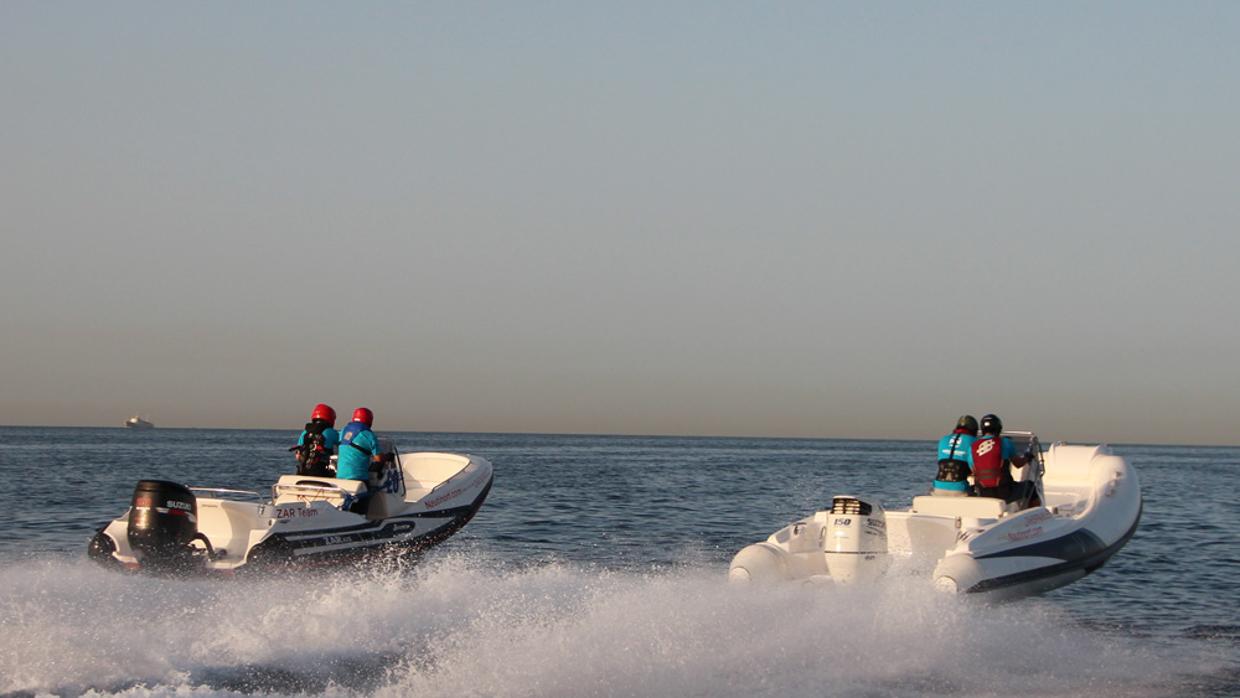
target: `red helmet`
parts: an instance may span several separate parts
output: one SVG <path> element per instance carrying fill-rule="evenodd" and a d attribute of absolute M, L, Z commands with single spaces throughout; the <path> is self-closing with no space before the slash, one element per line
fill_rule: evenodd
<path fill-rule="evenodd" d="M 333 408 L 328 405 L 323 403 L 319 403 L 314 408 L 311 414 L 311 420 L 320 419 L 334 425 L 336 418 L 336 414 Z"/>
<path fill-rule="evenodd" d="M 372 426 L 374 417 L 372 411 L 368 408 L 364 407 L 360 407 L 355 409 L 352 416 L 352 421 L 364 423 L 368 428 Z"/>

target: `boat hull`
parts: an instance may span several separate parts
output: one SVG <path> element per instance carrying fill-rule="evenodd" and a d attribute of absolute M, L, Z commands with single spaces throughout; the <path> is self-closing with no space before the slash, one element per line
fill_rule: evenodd
<path fill-rule="evenodd" d="M 252 549 L 242 570 L 251 573 L 292 566 L 301 567 L 325 567 L 346 564 L 377 554 L 388 556 L 409 556 L 422 552 L 444 541 L 465 526 L 481 507 L 489 493 L 493 482 L 491 477 L 475 499 L 467 506 L 421 514 L 410 514 L 348 527 L 306 531 L 286 534 L 274 534 Z"/>
<path fill-rule="evenodd" d="M 274 488 L 271 501 L 251 502 L 215 497 L 196 498 L 194 511 L 196 535 L 190 543 L 161 556 L 148 556 L 130 545 L 132 509 L 99 529 L 88 546 L 88 556 L 107 567 L 131 571 L 184 575 L 223 575 L 250 574 L 278 568 L 328 568 L 374 556 L 412 556 L 446 540 L 470 521 L 484 503 L 493 485 L 493 468 L 485 459 L 451 454 L 417 453 L 399 455 L 380 479 L 367 488 L 356 482 L 317 477 L 284 476 Z M 236 491 L 191 487 L 200 492 L 227 493 Z M 369 500 L 358 499 L 359 493 L 370 491 Z"/>
<path fill-rule="evenodd" d="M 1130 540 L 1137 530 L 1142 508 L 1139 504 L 1137 515 L 1125 533 L 1109 544 L 1087 528 L 1083 527 L 1071 533 L 986 555 L 975 556 L 959 554 L 946 556 L 935 569 L 936 585 L 944 589 L 973 594 L 984 594 L 993 598 L 1014 598 L 1047 592 L 1078 580 L 1100 568 Z"/>

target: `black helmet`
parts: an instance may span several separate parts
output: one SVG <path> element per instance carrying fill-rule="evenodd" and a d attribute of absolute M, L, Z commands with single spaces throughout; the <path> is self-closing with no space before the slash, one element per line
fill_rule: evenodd
<path fill-rule="evenodd" d="M 969 434 L 976 435 L 978 430 L 978 421 L 971 415 L 962 415 L 956 423 L 956 429 L 967 431 Z"/>
<path fill-rule="evenodd" d="M 981 419 L 980 426 L 982 434 L 987 435 L 999 435 L 1003 430 L 1003 425 L 1001 420 L 997 415 L 991 414 L 987 414 Z"/>

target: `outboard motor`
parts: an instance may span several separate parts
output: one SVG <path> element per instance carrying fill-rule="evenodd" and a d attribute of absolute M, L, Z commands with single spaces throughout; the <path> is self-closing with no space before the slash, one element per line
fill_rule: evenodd
<path fill-rule="evenodd" d="M 885 515 L 881 505 L 850 496 L 835 496 L 829 514 L 823 544 L 827 568 L 832 579 L 839 584 L 849 584 L 871 582 L 884 574 L 890 562 L 888 554 Z"/>
<path fill-rule="evenodd" d="M 186 566 L 193 560 L 194 552 L 188 545 L 197 535 L 197 516 L 196 497 L 187 487 L 170 481 L 142 480 L 135 486 L 127 529 L 129 542 L 133 549 L 140 552 L 145 566 L 173 569 Z"/>

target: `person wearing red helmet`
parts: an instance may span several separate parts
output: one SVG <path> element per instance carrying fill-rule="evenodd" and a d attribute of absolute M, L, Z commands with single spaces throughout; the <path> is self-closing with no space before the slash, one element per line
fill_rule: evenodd
<path fill-rule="evenodd" d="M 304 475 L 329 477 L 330 456 L 335 452 L 340 440 L 339 434 L 334 428 L 336 414 L 333 408 L 326 404 L 320 403 L 314 407 L 311 417 L 298 440 L 298 444 L 290 449 L 295 452 L 298 464 L 298 475 Z"/>
<path fill-rule="evenodd" d="M 359 407 L 353 412 L 352 420 L 341 432 L 337 469 L 337 478 L 359 480 L 364 482 L 369 480 L 371 464 L 380 460 L 380 446 L 377 438 L 371 429 L 374 417 L 373 412 L 366 407 Z"/>

